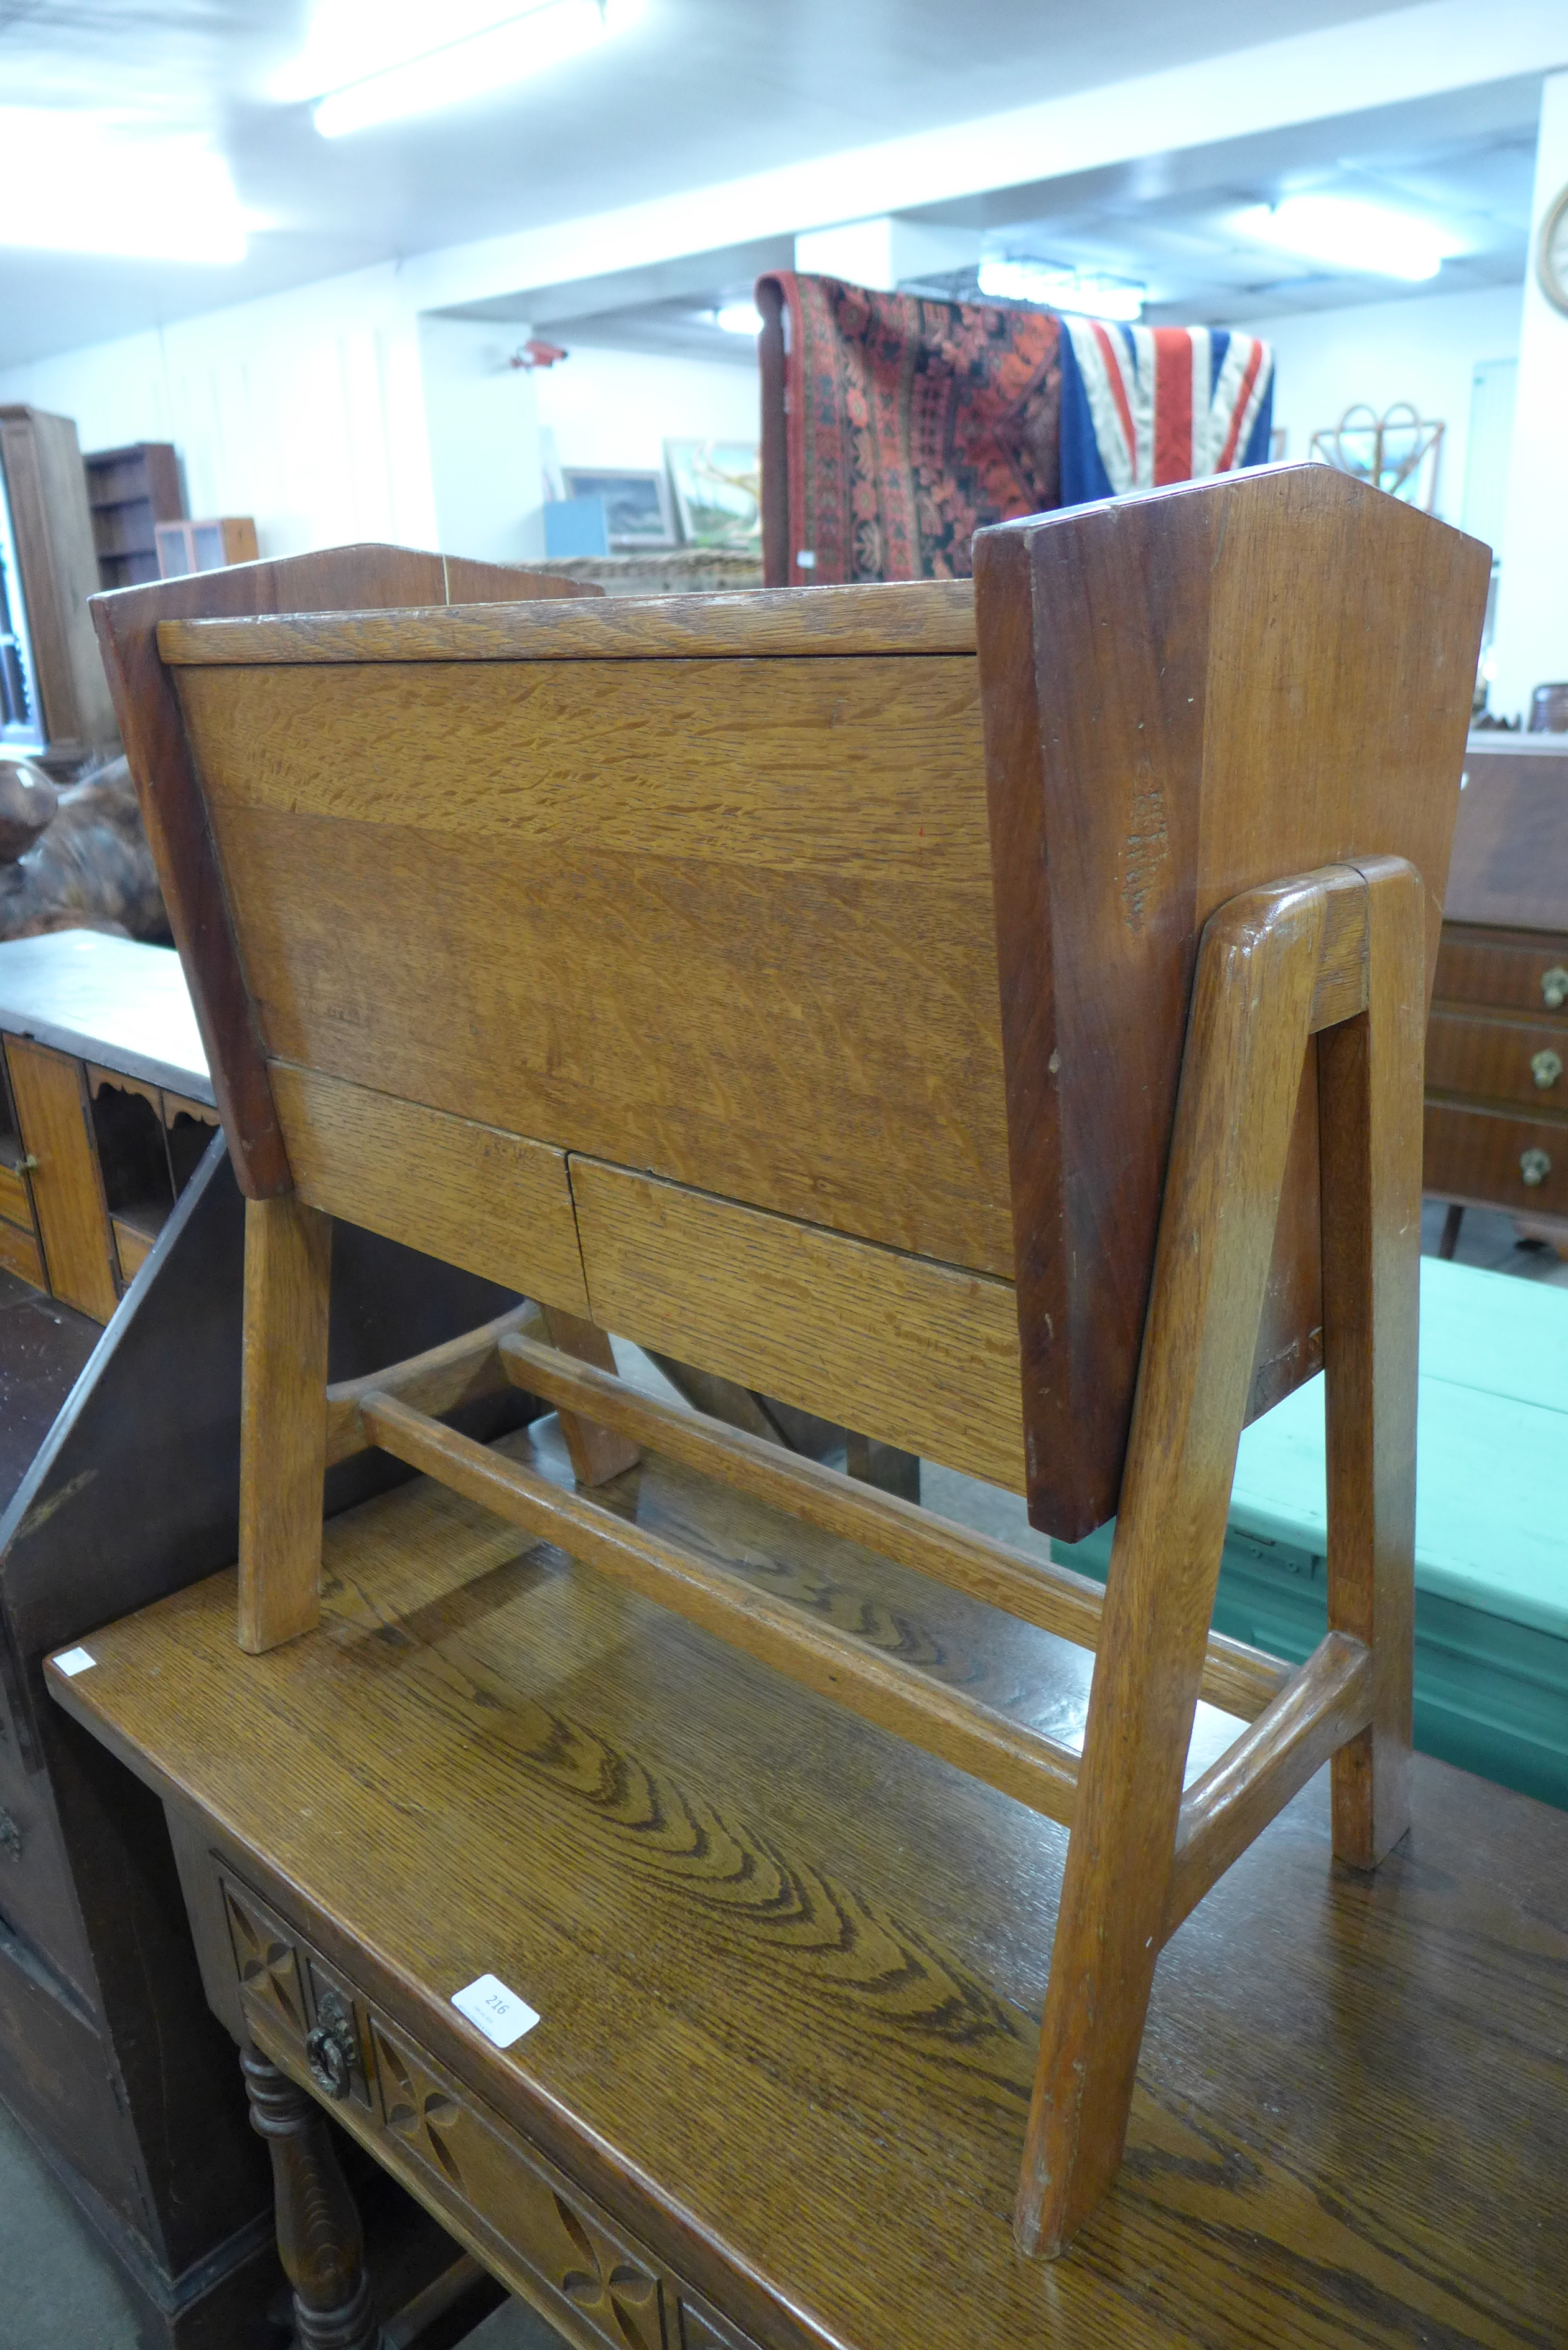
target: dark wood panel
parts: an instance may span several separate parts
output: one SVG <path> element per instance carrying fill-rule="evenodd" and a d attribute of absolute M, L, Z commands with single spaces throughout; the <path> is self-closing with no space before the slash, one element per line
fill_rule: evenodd
<path fill-rule="evenodd" d="M 1431 1092 L 1478 1097 L 1542 1113 L 1568 1112 L 1568 1018 L 1524 1024 L 1438 1007 L 1434 1007 L 1426 1035 L 1426 1079 Z"/>
<path fill-rule="evenodd" d="M 1438 961 L 1435 996 L 1440 1003 L 1541 1014 L 1568 1009 L 1568 934 L 1548 933 L 1534 935 L 1497 929 L 1473 928 L 1445 921 Z"/>
<path fill-rule="evenodd" d="M 1466 785 L 1461 797 L 1444 907 L 1446 920 L 1464 923 L 1493 923 L 1568 931 L 1568 752 L 1558 757 L 1532 749 L 1489 753 L 1470 748 L 1465 760 Z"/>
<path fill-rule="evenodd" d="M 1426 1191 L 1449 1200 L 1500 1207 L 1521 1215 L 1568 1216 L 1568 1121 L 1529 1120 L 1483 1107 L 1428 1100 L 1426 1110 L 1423 1181 Z"/>

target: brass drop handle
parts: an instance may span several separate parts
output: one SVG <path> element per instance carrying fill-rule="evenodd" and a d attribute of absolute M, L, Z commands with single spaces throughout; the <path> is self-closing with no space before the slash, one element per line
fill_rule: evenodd
<path fill-rule="evenodd" d="M 1532 1188 L 1541 1186 L 1552 1171 L 1552 1161 L 1548 1152 L 1538 1147 L 1532 1147 L 1522 1151 L 1520 1160 L 1520 1170 L 1524 1183 Z"/>
<path fill-rule="evenodd" d="M 19 1862 L 22 1853 L 22 1835 L 17 1823 L 9 1812 L 0 1809 L 0 1856 L 12 1862 Z"/>
<path fill-rule="evenodd" d="M 306 2037 L 304 2050 L 313 2079 L 327 2095 L 338 2102 L 348 2095 L 358 2052 L 357 2036 L 351 2013 L 337 1992 L 328 1989 L 318 2001 L 318 2022 Z"/>
<path fill-rule="evenodd" d="M 1561 1055 L 1554 1049 L 1547 1048 L 1533 1054 L 1531 1062 L 1531 1067 L 1536 1087 L 1545 1090 L 1555 1085 L 1562 1076 L 1563 1065 Z"/>
<path fill-rule="evenodd" d="M 1542 974 L 1541 984 L 1544 1003 L 1549 1009 L 1560 1009 L 1568 1003 L 1568 968 L 1556 964 Z"/>

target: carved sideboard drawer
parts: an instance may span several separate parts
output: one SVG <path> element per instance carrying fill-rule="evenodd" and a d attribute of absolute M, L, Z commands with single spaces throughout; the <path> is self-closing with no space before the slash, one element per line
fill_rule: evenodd
<path fill-rule="evenodd" d="M 1493 1204 L 1520 1214 L 1568 1215 L 1568 1118 L 1560 1122 L 1526 1119 L 1500 1111 L 1428 1101 L 1425 1112 L 1424 1182 L 1427 1191 L 1452 1200 L 1469 1200 Z"/>
<path fill-rule="evenodd" d="M 404 2029 L 368 2002 L 268 1905 L 220 1865 L 217 1870 L 244 2019 L 263 2050 L 372 2147 L 379 2159 L 480 2254 L 495 2274 L 543 2312 L 577 2350 L 755 2350 L 755 2345 L 661 2264 L 547 2158 L 432 2058 Z"/>
<path fill-rule="evenodd" d="M 335 2103 L 345 2101 L 367 2114 L 377 2111 L 358 2004 L 349 1986 L 249 1888 L 220 1870 L 223 1906 L 246 2022 L 272 2049 L 280 2038 L 317 2092 Z"/>
<path fill-rule="evenodd" d="M 1438 959 L 1434 997 L 1439 1005 L 1473 1005 L 1540 1014 L 1568 1011 L 1568 940 L 1562 934 L 1490 930 L 1465 925 L 1445 924 Z"/>
<path fill-rule="evenodd" d="M 379 2013 L 371 2012 L 370 2032 L 384 2113 L 384 2139 L 420 2173 L 430 2200 L 456 2222 L 479 2223 L 494 2268 L 514 2284 L 572 2340 L 603 2344 L 607 2350 L 685 2350 L 675 2329 L 680 2287 L 559 2171 Z"/>
<path fill-rule="evenodd" d="M 1426 1082 L 1430 1090 L 1551 1111 L 1568 1110 L 1568 1021 L 1516 1022 L 1438 1007 L 1431 1014 L 1427 1038 Z"/>

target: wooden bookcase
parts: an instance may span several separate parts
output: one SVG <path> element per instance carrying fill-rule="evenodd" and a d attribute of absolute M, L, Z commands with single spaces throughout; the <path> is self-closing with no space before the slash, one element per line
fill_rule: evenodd
<path fill-rule="evenodd" d="M 83 463 L 73 421 L 19 404 L 0 407 L 0 464 L 4 467 L 16 556 L 42 723 L 42 755 L 73 758 L 115 743 L 115 716 L 87 601 L 100 585 Z"/>
<path fill-rule="evenodd" d="M 100 586 L 108 589 L 155 580 L 160 577 L 155 532 L 158 523 L 182 518 L 185 511 L 174 447 L 168 443 L 139 443 L 91 453 L 84 458 Z"/>

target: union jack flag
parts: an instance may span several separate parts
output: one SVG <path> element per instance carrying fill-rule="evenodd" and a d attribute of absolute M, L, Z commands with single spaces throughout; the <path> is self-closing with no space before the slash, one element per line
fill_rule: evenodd
<path fill-rule="evenodd" d="M 1069 505 L 1262 463 L 1269 454 L 1274 357 L 1268 343 L 1221 328 L 1142 328 L 1074 317 L 1063 319 L 1062 503 Z"/>

